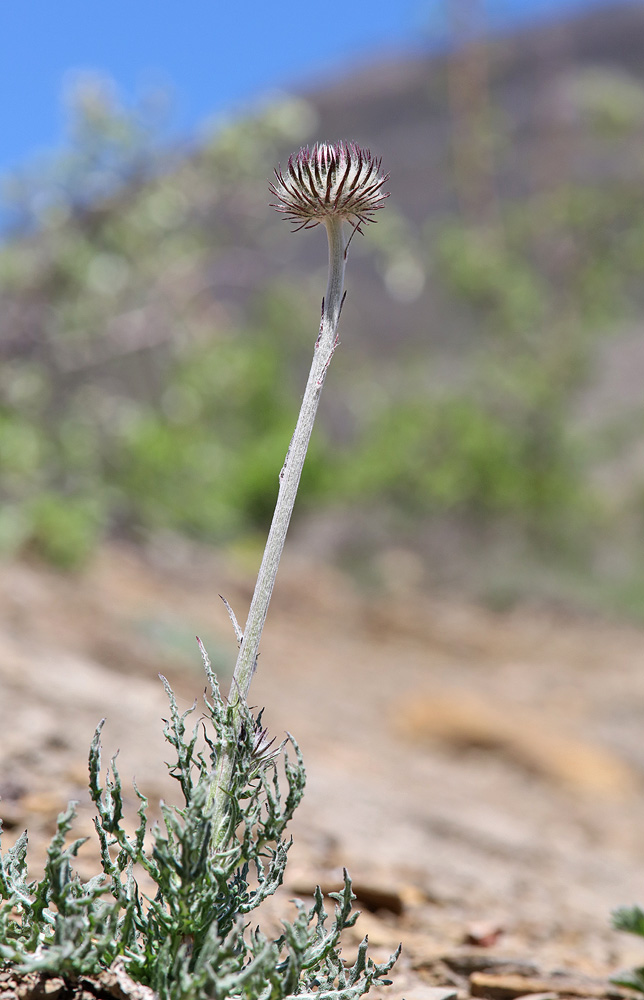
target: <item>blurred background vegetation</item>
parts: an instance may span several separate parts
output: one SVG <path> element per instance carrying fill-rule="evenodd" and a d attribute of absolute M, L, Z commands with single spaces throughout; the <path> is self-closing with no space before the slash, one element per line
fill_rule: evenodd
<path fill-rule="evenodd" d="M 644 617 L 643 313 L 644 225 L 644 79 L 594 17 L 493 44 L 465 43 L 452 54 L 360 70 L 339 87 L 274 102 L 249 117 L 220 125 L 188 152 L 166 148 L 155 102 L 124 108 L 109 81 L 90 77 L 80 82 L 69 107 L 69 149 L 47 165 L 11 178 L 4 187 L 8 232 L 0 251 L 0 468 L 0 547 L 5 554 L 33 553 L 68 569 L 80 566 L 106 536 L 138 541 L 180 533 L 217 547 L 255 544 L 267 527 L 316 332 L 327 250 L 320 231 L 291 235 L 269 205 L 267 186 L 273 167 L 301 144 L 327 138 L 351 138 L 372 146 L 392 173 L 387 210 L 352 246 L 342 337 L 310 452 L 292 544 L 348 568 L 369 588 L 412 584 L 458 589 L 500 607 L 531 597 Z"/>

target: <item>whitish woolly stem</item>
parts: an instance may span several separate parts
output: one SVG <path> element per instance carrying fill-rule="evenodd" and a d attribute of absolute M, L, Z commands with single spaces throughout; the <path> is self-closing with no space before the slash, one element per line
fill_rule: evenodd
<path fill-rule="evenodd" d="M 337 329 L 343 298 L 346 247 L 341 218 L 330 216 L 325 219 L 329 250 L 329 269 L 326 295 L 324 300 L 319 334 L 315 344 L 314 355 L 295 430 L 279 478 L 279 492 L 231 684 L 230 701 L 236 707 L 246 702 L 252 678 L 255 671 L 261 637 L 296 497 L 326 373 L 337 345 Z M 235 742 L 225 747 L 221 755 L 213 788 L 213 848 L 216 852 L 225 837 L 228 811 L 228 796 L 234 768 L 237 747 Z M 236 735 L 239 736 L 239 715 L 237 711 Z"/>

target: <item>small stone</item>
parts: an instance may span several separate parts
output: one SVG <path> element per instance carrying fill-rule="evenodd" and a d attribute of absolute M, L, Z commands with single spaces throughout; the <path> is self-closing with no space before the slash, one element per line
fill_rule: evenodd
<path fill-rule="evenodd" d="M 510 974 L 493 974 L 481 972 L 473 972 L 470 977 L 470 989 L 472 997 L 480 997 L 486 1000 L 515 1000 L 522 997 L 553 993 L 558 997 L 598 998 L 596 1000 L 609 1000 L 626 995 L 607 982 L 574 975 L 555 975 L 531 978 Z"/>
<path fill-rule="evenodd" d="M 47 979 L 42 986 L 44 996 L 52 1000 L 63 993 L 67 990 L 67 986 L 64 980 L 60 977 L 56 977 L 51 979 Z"/>
<path fill-rule="evenodd" d="M 525 994 L 522 996 L 515 999 L 517 1000 L 559 1000 L 558 995 L 554 992 L 546 992 L 542 993 Z"/>
<path fill-rule="evenodd" d="M 356 898 L 356 906 L 374 913 L 382 910 L 390 912 L 397 916 L 401 916 L 405 912 L 406 896 L 406 889 L 376 883 L 352 881 L 352 890 Z M 328 896 L 330 892 L 339 892 L 342 888 L 341 883 L 328 881 L 319 885 L 324 896 Z M 306 896 L 312 896 L 314 891 L 313 886 L 300 883 L 293 885 L 291 891 Z"/>
<path fill-rule="evenodd" d="M 456 952 L 440 956 L 442 960 L 452 971 L 468 976 L 474 972 L 494 970 L 499 973 L 522 976 L 533 976 L 539 973 L 539 968 L 534 962 L 506 957 L 482 954 L 478 952 Z"/>
<path fill-rule="evenodd" d="M 419 984 L 405 992 L 405 1000 L 457 1000 L 458 993 L 454 988 L 434 987 L 423 984 Z"/>
<path fill-rule="evenodd" d="M 470 924 L 465 935 L 465 943 L 478 946 L 484 948 L 491 947 L 496 944 L 503 933 L 504 929 L 498 922 L 490 921 L 478 921 Z"/>

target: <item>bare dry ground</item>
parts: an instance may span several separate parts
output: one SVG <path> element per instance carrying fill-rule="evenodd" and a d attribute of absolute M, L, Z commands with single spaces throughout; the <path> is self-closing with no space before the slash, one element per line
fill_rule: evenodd
<path fill-rule="evenodd" d="M 292 731 L 302 747 L 308 772 L 307 794 L 292 827 L 294 842 L 285 886 L 268 909 L 269 923 L 320 882 L 325 890 L 337 888 L 343 865 L 352 873 L 362 914 L 354 934 L 359 939 L 367 930 L 375 958 L 381 959 L 402 940 L 404 949 L 389 997 L 428 1000 L 438 986 L 499 1000 L 530 993 L 557 996 L 610 996 L 606 978 L 621 967 L 644 962 L 644 945 L 610 929 L 611 909 L 644 900 L 644 630 L 532 609 L 499 614 L 413 592 L 401 583 L 388 594 L 368 599 L 331 569 L 318 570 L 288 559 L 278 581 L 252 696 L 274 734 Z M 57 814 L 71 798 L 80 800 L 79 834 L 93 835 L 86 782 L 87 749 L 99 718 L 107 717 L 103 738 L 106 755 L 118 749 L 123 783 L 132 775 L 152 801 L 169 793 L 161 726 L 168 706 L 156 672 L 166 673 L 185 708 L 204 688 L 194 635 L 199 632 L 222 675 L 234 662 L 235 640 L 218 592 L 225 595 L 243 620 L 252 582 L 232 560 L 172 545 L 143 555 L 123 546 L 106 547 L 82 576 L 66 576 L 24 561 L 0 569 L 0 806 L 7 847 L 27 826 L 34 871 L 41 865 Z M 79 858 L 83 875 L 93 874 L 94 848 L 88 844 Z"/>

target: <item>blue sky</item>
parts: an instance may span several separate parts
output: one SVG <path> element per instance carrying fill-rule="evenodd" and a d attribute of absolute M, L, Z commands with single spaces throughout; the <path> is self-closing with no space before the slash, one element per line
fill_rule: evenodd
<path fill-rule="evenodd" d="M 324 78 L 353 59 L 364 61 L 374 54 L 417 48 L 437 43 L 444 31 L 445 0 L 272 0 L 111 0 L 0 0 L 0 175 L 62 144 L 64 133 L 63 92 L 74 72 L 97 71 L 115 79 L 124 102 L 132 103 L 151 86 L 166 88 L 173 94 L 171 120 L 175 134 L 189 136 L 204 120 L 233 110 L 269 92 Z M 474 2 L 486 7 L 486 19 L 495 29 L 522 20 L 542 17 L 599 4 L 600 0 L 450 0 L 454 3 Z"/>

